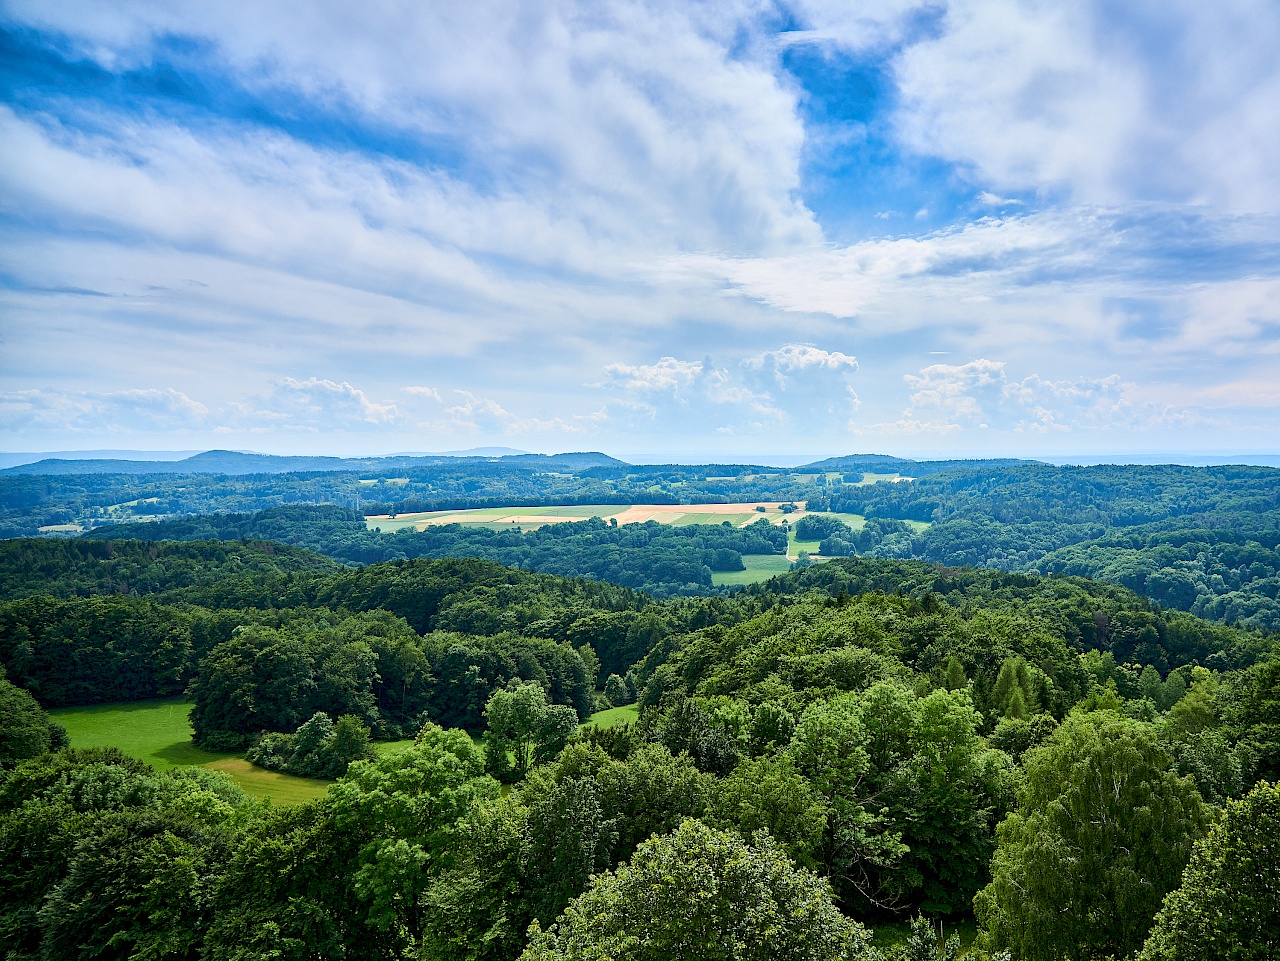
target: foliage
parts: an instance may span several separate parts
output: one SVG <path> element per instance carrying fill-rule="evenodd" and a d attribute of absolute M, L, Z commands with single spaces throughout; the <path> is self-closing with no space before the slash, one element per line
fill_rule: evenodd
<path fill-rule="evenodd" d="M 1168 894 L 1139 958 L 1143 961 L 1230 961 L 1271 958 L 1280 942 L 1280 876 L 1275 869 L 1280 860 L 1280 786 L 1262 781 L 1241 800 L 1227 803 L 1225 817 L 1196 845 L 1178 888 Z"/>
<path fill-rule="evenodd" d="M 766 834 L 758 834 L 751 845 L 732 834 L 714 831 L 695 821 L 686 821 L 672 834 L 657 837 L 643 844 L 629 865 L 599 877 L 548 932 L 536 928 L 521 961 L 553 961 L 557 959 L 659 961 L 677 957 L 707 961 L 787 961 L 867 958 L 871 954 L 866 930 L 841 916 L 830 902 L 829 888 L 819 878 L 793 866 Z"/>
<path fill-rule="evenodd" d="M 51 723 L 47 714 L 31 694 L 9 682 L 0 670 L 0 767 L 41 755 L 49 750 L 52 732 Z"/>
<path fill-rule="evenodd" d="M 325 712 L 317 712 L 292 734 L 271 733 L 264 736 L 246 752 L 246 758 L 258 766 L 300 777 L 331 779 L 343 776 L 352 760 L 372 760 L 375 756 L 370 744 L 369 728 L 361 719 L 350 715 L 341 716 L 336 725 Z"/>
<path fill-rule="evenodd" d="M 224 775 L 198 769 L 159 774 L 111 749 L 43 754 L 0 775 L 0 951 L 11 957 L 81 958 L 105 953 L 144 957 L 194 956 L 213 918 L 207 894 L 228 857 L 235 824 L 252 810 L 245 797 Z"/>
<path fill-rule="evenodd" d="M 578 717 L 572 709 L 564 705 L 548 704 L 545 693 L 540 685 L 526 682 L 505 690 L 497 690 L 489 697 L 485 710 L 486 727 L 485 734 L 486 770 L 501 780 L 522 779 L 533 764 L 550 760 L 559 754 L 577 727 Z"/>
<path fill-rule="evenodd" d="M 1193 845 L 1209 824 L 1208 812 L 1193 786 L 1170 771 L 1170 761 L 1149 728 L 1109 712 L 1073 713 L 1044 746 L 1028 753 L 1017 809 L 1000 825 L 990 884 L 974 899 L 975 909 L 991 947 L 1007 947 L 1028 961 L 1122 957 L 1140 947 L 1163 896 L 1176 887 Z"/>

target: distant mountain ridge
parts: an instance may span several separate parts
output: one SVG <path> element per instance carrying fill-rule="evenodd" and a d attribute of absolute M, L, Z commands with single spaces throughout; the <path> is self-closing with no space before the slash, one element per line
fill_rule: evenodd
<path fill-rule="evenodd" d="M 132 475 L 167 474 L 210 474 L 235 475 L 337 472 L 380 473 L 472 461 L 551 471 L 638 471 L 642 473 L 699 466 L 724 470 L 726 474 L 744 473 L 869 472 L 919 477 L 947 470 L 981 467 L 996 468 L 1030 464 L 1038 461 L 1014 459 L 985 459 L 920 461 L 879 454 L 857 454 L 829 458 L 793 468 L 768 467 L 759 465 L 635 465 L 599 452 L 569 452 L 550 455 L 519 452 L 509 448 L 477 448 L 469 451 L 348 458 L 316 455 L 276 455 L 224 450 L 208 450 L 181 459 L 165 460 L 138 458 L 49 458 L 0 470 L 0 476 L 109 474 Z"/>
<path fill-rule="evenodd" d="M 1000 458 L 984 459 L 914 460 L 887 455 L 867 454 L 856 454 L 829 458 L 811 463 L 795 469 L 800 472 L 824 471 L 850 473 L 898 474 L 905 477 L 919 477 L 951 470 L 978 468 L 994 469 L 1042 463 L 1032 459 Z"/>
<path fill-rule="evenodd" d="M 593 467 L 627 466 L 623 462 L 599 452 L 575 452 L 550 455 L 522 453 L 497 454 L 459 452 L 455 454 L 405 455 L 360 458 L 273 455 L 211 449 L 180 460 L 165 461 L 121 459 L 66 459 L 54 458 L 16 466 L 0 471 L 0 475 L 65 475 L 98 474 L 142 475 L 153 474 L 213 474 L 236 475 L 329 472 L 381 472 L 471 461 L 497 462 L 536 469 L 577 471 Z"/>

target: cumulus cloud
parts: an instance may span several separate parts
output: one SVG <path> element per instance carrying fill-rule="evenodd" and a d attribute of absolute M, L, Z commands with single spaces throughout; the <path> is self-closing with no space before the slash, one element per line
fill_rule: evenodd
<path fill-rule="evenodd" d="M 180 429 L 206 426 L 209 410 L 206 406 L 174 388 L 148 388 L 111 391 L 93 391 L 67 392 L 45 389 L 18 390 L 0 394 L 0 429 L 9 430 L 54 427 L 77 431 L 97 430 L 114 432 L 133 429 Z"/>
<path fill-rule="evenodd" d="M 678 393 L 682 387 L 686 388 L 696 381 L 706 368 L 701 361 L 683 361 L 667 355 L 652 365 L 611 364 L 606 366 L 605 372 L 611 383 L 624 389 L 645 392 L 657 391 Z"/>
<path fill-rule="evenodd" d="M 340 382 L 313 377 L 303 380 L 287 377 L 276 383 L 272 392 L 263 406 L 254 412 L 254 416 L 278 421 L 282 420 L 295 427 L 330 427 L 340 429 L 356 426 L 393 424 L 400 414 L 394 404 L 374 402 L 361 390 L 344 381 Z"/>
<path fill-rule="evenodd" d="M 899 422 L 875 427 L 917 433 L 947 433 L 974 429 L 1038 433 L 1104 428 L 1140 429 L 1181 424 L 1193 419 L 1185 410 L 1134 398 L 1134 385 L 1122 383 L 1120 376 L 1053 381 L 1033 373 L 1021 379 L 1009 378 L 1005 362 L 979 358 L 963 364 L 935 364 L 903 377 L 910 390 L 909 402 Z"/>
<path fill-rule="evenodd" d="M 845 353 L 803 344 L 787 344 L 745 357 L 727 366 L 717 366 L 710 357 L 694 362 L 668 356 L 648 365 L 611 364 L 606 367 L 606 380 L 600 387 L 615 393 L 609 416 L 624 423 L 640 418 L 683 434 L 706 430 L 741 434 L 786 428 L 800 434 L 815 434 L 842 424 L 860 404 L 849 377 L 859 368 L 856 358 Z"/>

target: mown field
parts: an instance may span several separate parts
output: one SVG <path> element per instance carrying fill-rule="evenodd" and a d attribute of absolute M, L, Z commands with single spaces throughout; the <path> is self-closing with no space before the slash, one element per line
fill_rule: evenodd
<path fill-rule="evenodd" d="M 743 563 L 746 569 L 742 571 L 726 572 L 712 572 L 713 585 L 720 586 L 748 584 L 766 580 L 778 574 L 787 572 L 790 568 L 791 558 L 779 555 L 743 555 Z"/>
<path fill-rule="evenodd" d="M 434 525 L 457 524 L 503 528 L 517 525 L 524 529 L 532 529 L 546 524 L 590 519 L 617 520 L 618 524 L 641 523 L 651 520 L 666 524 L 680 525 L 729 523 L 739 528 L 764 518 L 778 525 L 785 519 L 793 521 L 804 513 L 803 509 L 787 513 L 780 510 L 780 502 L 728 504 L 646 505 L 586 505 L 539 507 L 523 506 L 409 513 L 394 515 L 372 515 L 366 518 L 367 527 L 388 533 L 407 528 L 421 530 Z"/>

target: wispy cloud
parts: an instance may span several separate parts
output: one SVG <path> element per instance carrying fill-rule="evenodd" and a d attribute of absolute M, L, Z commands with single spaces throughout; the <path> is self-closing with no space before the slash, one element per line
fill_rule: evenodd
<path fill-rule="evenodd" d="M 12 445 L 65 447 L 59 432 L 195 437 L 212 430 L 265 438 L 359 436 L 415 449 L 433 431 L 484 444 L 510 438 L 625 438 L 631 451 L 702 433 L 842 449 L 855 431 L 899 423 L 961 445 L 969 432 L 1112 432 L 1118 445 L 1137 431 L 1176 445 L 1274 429 L 1273 383 L 1280 354 L 1280 90 L 1280 9 L 1265 0 L 1056 6 L 1013 0 L 683 4 L 487 1 L 463 11 L 441 6 L 260 5 L 14 0 L 0 15 L 15 50 L 0 114 L 2 427 Z M 927 364 L 937 349 L 995 367 Z M 1224 405 L 1233 416 L 1205 428 Z"/>

